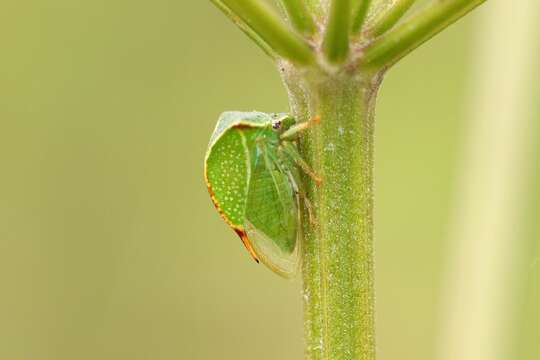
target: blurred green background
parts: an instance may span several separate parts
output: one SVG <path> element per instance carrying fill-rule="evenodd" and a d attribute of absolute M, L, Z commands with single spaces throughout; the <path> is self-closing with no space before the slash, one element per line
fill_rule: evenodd
<path fill-rule="evenodd" d="M 235 234 L 223 223 L 212 206 L 203 181 L 202 168 L 207 142 L 221 110 L 287 111 L 286 94 L 272 63 L 207 1 L 143 1 L 7 0 L 0 7 L 0 358 L 13 360 L 116 359 L 301 359 L 303 355 L 300 281 L 284 281 L 251 261 Z M 471 39 L 479 14 L 475 14 L 445 32 L 392 70 L 383 85 L 377 111 L 376 152 L 376 256 L 378 351 L 381 359 L 433 359 L 440 306 L 440 292 L 450 213 L 455 192 L 469 87 Z M 526 319 L 522 358 L 538 359 L 540 259 L 530 267 Z M 540 238 L 539 212 L 540 191 L 530 191 L 529 235 L 534 242 Z M 531 260 L 540 258 L 538 250 L 530 252 Z M 540 184 L 538 165 L 533 183 Z"/>

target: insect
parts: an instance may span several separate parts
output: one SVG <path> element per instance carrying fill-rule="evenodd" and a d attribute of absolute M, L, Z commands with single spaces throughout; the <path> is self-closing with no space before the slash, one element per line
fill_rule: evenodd
<path fill-rule="evenodd" d="M 255 261 L 261 261 L 277 274 L 290 278 L 296 271 L 300 251 L 298 237 L 299 232 L 301 191 L 298 168 L 313 178 L 317 184 L 321 181 L 313 172 L 297 151 L 295 140 L 299 132 L 306 129 L 318 119 L 298 124 L 290 115 L 280 113 L 272 114 L 257 112 L 225 112 L 220 117 L 210 140 L 205 160 L 205 180 L 214 205 L 224 220 L 239 236 L 248 251 Z M 307 199 L 302 197 L 307 205 Z"/>

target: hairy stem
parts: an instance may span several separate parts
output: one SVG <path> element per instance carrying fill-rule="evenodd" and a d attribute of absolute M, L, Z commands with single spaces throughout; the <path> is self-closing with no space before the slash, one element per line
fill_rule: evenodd
<path fill-rule="evenodd" d="M 318 185 L 309 176 L 305 177 L 303 190 L 306 198 L 303 215 L 302 263 L 306 350 L 307 360 L 375 360 L 374 282 L 373 263 L 373 128 L 375 100 L 382 74 L 388 67 L 485 0 L 433 0 L 433 4 L 399 25 L 394 26 L 415 0 L 397 0 L 375 33 L 384 33 L 364 47 L 364 35 L 374 35 L 366 31 L 358 36 L 351 36 L 351 29 L 361 31 L 371 4 L 371 0 L 282 0 L 295 27 L 306 34 L 297 6 L 302 3 L 317 24 L 325 24 L 324 36 L 307 40 L 292 32 L 258 0 L 219 0 L 281 58 L 278 62 L 288 91 L 292 113 L 299 122 L 306 122 L 315 117 L 320 117 L 320 123 L 307 130 L 300 139 L 299 150 L 322 183 Z M 325 66 L 322 55 L 335 66 Z"/>
<path fill-rule="evenodd" d="M 425 42 L 487 0 L 435 0 L 431 5 L 420 11 L 409 19 L 379 38 L 366 49 L 363 60 L 365 67 L 378 69 L 385 66 L 390 66 Z"/>
<path fill-rule="evenodd" d="M 354 14 L 352 22 L 352 32 L 355 33 L 361 31 L 367 16 L 372 0 L 361 0 L 357 7 L 353 9 L 353 14 Z"/>
<path fill-rule="evenodd" d="M 394 26 L 403 16 L 410 8 L 414 4 L 416 0 L 396 0 L 386 11 L 382 12 L 374 22 L 372 26 L 368 31 L 374 36 L 378 36 L 382 34 Z"/>
<path fill-rule="evenodd" d="M 326 8 L 325 1 L 327 0 L 304 0 L 306 6 L 308 10 L 311 15 L 316 21 L 317 22 L 321 23 L 325 17 L 326 15 Z"/>
<path fill-rule="evenodd" d="M 254 0 L 220 0 L 224 4 L 246 24 L 278 54 L 295 63 L 305 65 L 314 62 L 314 55 L 308 44 L 299 36 L 290 31 L 281 20 L 278 16 L 273 13 L 264 3 Z"/>
<path fill-rule="evenodd" d="M 312 35 L 316 30 L 315 24 L 311 15 L 307 10 L 306 5 L 303 0 L 280 0 L 283 7 L 286 11 L 291 23 L 298 32 L 305 35 Z"/>
<path fill-rule="evenodd" d="M 209 0 L 220 10 L 246 35 L 257 45 L 270 57 L 275 60 L 278 58 L 274 50 L 256 33 L 248 26 L 235 14 L 226 6 L 225 6 L 221 0 Z"/>
<path fill-rule="evenodd" d="M 315 116 L 321 116 L 320 124 L 313 127 L 303 139 L 301 146 L 302 154 L 322 180 L 322 184 L 317 186 L 308 179 L 307 192 L 314 221 L 310 223 L 308 214 L 304 215 L 303 266 L 303 293 L 305 312 L 305 331 L 307 360 L 374 360 L 375 354 L 374 301 L 373 246 L 373 203 L 372 199 L 373 183 L 373 110 L 378 83 L 350 74 L 327 77 L 323 75 L 314 75 L 305 80 L 289 69 L 284 76 L 289 92 L 292 111 L 300 121 L 306 121 Z"/>
<path fill-rule="evenodd" d="M 329 18 L 326 30 L 323 48 L 327 59 L 332 63 L 339 63 L 344 61 L 348 55 L 349 47 L 349 37 L 351 13 L 351 4 L 350 0 L 332 0 Z"/>

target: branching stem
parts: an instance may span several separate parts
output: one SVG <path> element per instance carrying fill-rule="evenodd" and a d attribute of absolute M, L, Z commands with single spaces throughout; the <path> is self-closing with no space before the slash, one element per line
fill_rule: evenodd
<path fill-rule="evenodd" d="M 354 14 L 352 22 L 352 32 L 355 33 L 361 31 L 367 17 L 370 6 L 372 2 L 372 0 L 360 0 L 360 4 L 358 5 L 356 9 L 353 9 L 354 13 L 352 14 Z"/>
<path fill-rule="evenodd" d="M 391 30 L 379 38 L 366 49 L 362 61 L 366 68 L 377 69 L 390 66 L 428 40 L 465 15 L 476 7 L 485 2 L 487 0 L 437 0 L 431 5 L 421 10 L 416 14 L 397 27 Z"/>
<path fill-rule="evenodd" d="M 349 39 L 351 10 L 351 4 L 350 0 L 332 0 L 330 12 L 324 40 L 323 49 L 328 60 L 332 63 L 341 63 L 346 59 L 349 49 Z"/>
<path fill-rule="evenodd" d="M 298 122 L 306 124 L 315 117 L 321 121 L 304 131 L 299 139 L 299 151 L 313 173 L 304 179 L 306 203 L 311 204 L 303 216 L 302 267 L 305 317 L 306 355 L 309 360 L 375 360 L 374 284 L 373 261 L 373 134 L 374 108 L 377 91 L 384 71 L 408 53 L 486 0 L 433 0 L 432 4 L 408 19 L 397 24 L 416 0 L 395 0 L 393 6 L 375 14 L 369 13 L 373 0 L 281 0 L 294 28 L 307 38 L 288 28 L 261 0 L 211 0 L 219 7 L 264 50 L 278 58 L 278 64 L 288 91 L 292 114 Z M 321 37 L 313 30 L 322 23 L 325 28 Z M 372 27 L 368 28 L 365 22 L 369 14 Z"/>
<path fill-rule="evenodd" d="M 277 55 L 273 49 L 256 33 L 248 26 L 235 14 L 225 5 L 223 4 L 221 0 L 209 0 L 220 10 L 246 35 L 257 45 L 260 47 L 263 52 L 273 59 L 277 61 Z"/>
<path fill-rule="evenodd" d="M 311 15 L 307 10 L 306 3 L 305 5 L 304 0 L 280 0 L 287 13 L 288 16 L 292 24 L 299 33 L 306 35 L 312 35 L 315 31 L 316 27 L 313 19 Z"/>
<path fill-rule="evenodd" d="M 289 30 L 277 15 L 272 12 L 264 3 L 256 0 L 221 0 L 224 4 L 257 34 L 279 55 L 289 60 L 294 63 L 304 65 L 314 62 L 314 55 L 308 44 L 300 37 Z"/>
<path fill-rule="evenodd" d="M 417 0 L 396 0 L 390 7 L 383 12 L 375 19 L 373 24 L 369 31 L 372 36 L 378 36 L 384 33 L 391 28 L 397 23 L 416 1 Z"/>

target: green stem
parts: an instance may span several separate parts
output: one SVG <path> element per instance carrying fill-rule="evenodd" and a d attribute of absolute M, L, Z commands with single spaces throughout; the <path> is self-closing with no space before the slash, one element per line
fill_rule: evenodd
<path fill-rule="evenodd" d="M 221 0 L 230 10 L 240 18 L 278 54 L 295 63 L 303 65 L 311 64 L 314 60 L 314 54 L 307 42 L 299 36 L 290 31 L 281 20 L 264 3 L 254 0 Z"/>
<path fill-rule="evenodd" d="M 372 0 L 360 0 L 360 4 L 357 7 L 354 12 L 354 15 L 352 23 L 352 32 L 355 33 L 361 31 L 367 17 L 367 16 Z"/>
<path fill-rule="evenodd" d="M 316 20 L 320 22 L 324 18 L 325 14 L 325 8 L 322 3 L 323 0 L 304 0 L 307 8 L 309 12 Z"/>
<path fill-rule="evenodd" d="M 374 22 L 369 31 L 373 36 L 378 36 L 384 33 L 395 25 L 403 16 L 410 8 L 415 2 L 417 0 L 396 0 L 389 8 L 382 12 Z"/>
<path fill-rule="evenodd" d="M 487 0 L 437 0 L 431 5 L 420 11 L 402 24 L 386 33 L 374 42 L 366 49 L 362 60 L 366 68 L 370 68 L 375 69 L 392 65 L 400 59 L 465 15 Z"/>
<path fill-rule="evenodd" d="M 332 0 L 330 12 L 324 40 L 323 49 L 328 60 L 332 63 L 341 63 L 346 59 L 349 49 L 349 34 L 350 30 L 351 8 L 350 0 Z"/>
<path fill-rule="evenodd" d="M 220 0 L 279 55 L 286 58 L 278 63 L 290 96 L 291 111 L 299 122 L 306 122 L 315 117 L 320 117 L 320 123 L 307 130 L 300 139 L 299 152 L 322 182 L 319 186 L 307 175 L 303 180 L 306 200 L 303 212 L 302 264 L 306 349 L 307 360 L 375 360 L 375 345 L 373 249 L 373 130 L 375 100 L 382 74 L 386 68 L 485 0 L 434 0 L 433 4 L 402 24 L 394 27 L 362 49 L 358 43 L 349 44 L 351 29 L 351 0 L 332 0 L 322 45 L 318 36 L 311 40 L 313 49 L 320 50 L 335 67 L 315 66 L 315 57 L 320 58 L 306 41 L 288 30 L 262 3 L 255 0 Z M 326 16 L 326 5 L 330 0 L 305 0 L 305 4 L 318 23 Z M 413 1 L 398 0 L 401 7 L 383 23 L 392 26 Z M 365 0 L 360 18 L 359 30 L 370 5 Z M 355 61 L 346 62 L 350 47 L 354 49 Z"/>
<path fill-rule="evenodd" d="M 275 60 L 277 59 L 277 56 L 273 49 L 258 35 L 248 26 L 235 14 L 226 6 L 222 2 L 221 0 L 209 0 L 220 10 L 246 35 L 257 45 L 270 57 Z"/>
<path fill-rule="evenodd" d="M 354 74 L 326 75 L 312 75 L 307 81 L 290 69 L 285 71 L 284 78 L 288 88 L 292 111 L 300 121 L 306 121 L 315 116 L 321 116 L 320 124 L 310 129 L 303 139 L 300 148 L 302 155 L 311 165 L 318 176 L 322 178 L 322 184 L 317 186 L 307 178 L 307 195 L 311 204 L 311 213 L 315 222 L 310 223 L 308 214 L 304 214 L 303 265 L 303 288 L 305 315 L 306 354 L 308 360 L 375 360 L 374 299 L 373 244 L 373 111 L 378 82 L 360 78 Z"/>
<path fill-rule="evenodd" d="M 306 5 L 303 0 L 280 0 L 287 13 L 288 16 L 292 24 L 296 30 L 305 35 L 312 35 L 315 31 L 316 28 L 313 19 L 307 9 Z"/>

